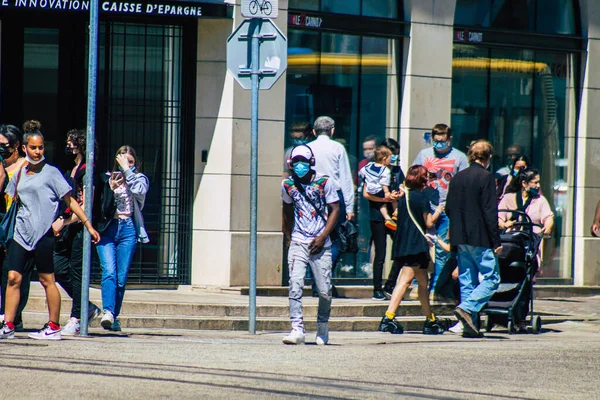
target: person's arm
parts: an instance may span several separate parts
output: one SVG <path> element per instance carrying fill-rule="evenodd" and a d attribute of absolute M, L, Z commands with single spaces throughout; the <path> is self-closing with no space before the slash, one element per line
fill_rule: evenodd
<path fill-rule="evenodd" d="M 0 189 L 4 188 L 4 185 L 7 177 L 5 169 L 1 161 L 0 163 Z"/>
<path fill-rule="evenodd" d="M 492 245 L 495 253 L 499 255 L 502 249 L 498 224 L 498 204 L 496 199 L 495 182 L 492 174 L 488 175 L 483 185 L 481 198 L 484 222 L 485 227 L 488 233 L 488 237 L 490 237 L 492 241 Z"/>
<path fill-rule="evenodd" d="M 539 200 L 541 201 L 540 212 L 539 210 L 540 220 L 543 226 L 542 235 L 550 235 L 554 226 L 554 214 L 551 209 L 550 204 L 544 196 L 540 196 Z"/>
<path fill-rule="evenodd" d="M 83 221 L 82 223 L 86 228 L 89 232 L 92 238 L 92 242 L 96 244 L 100 241 L 100 236 L 98 232 L 94 229 L 91 222 L 86 216 L 83 210 L 74 198 L 71 197 L 70 193 L 68 193 L 62 199 L 65 203 L 80 220 Z"/>
<path fill-rule="evenodd" d="M 339 182 L 340 186 L 343 193 L 347 216 L 348 220 L 352 220 L 354 217 L 354 187 L 352 175 L 349 160 L 346 151 L 342 146 L 340 153 L 339 162 L 339 175 L 340 173 Z"/>
<path fill-rule="evenodd" d="M 337 224 L 338 219 L 340 211 L 340 207 L 338 202 L 334 203 L 328 204 L 329 212 L 326 225 L 322 233 L 309 244 L 309 252 L 312 254 L 317 254 L 321 252 L 327 239 L 334 229 Z"/>
<path fill-rule="evenodd" d="M 444 206 L 442 205 L 438 205 L 435 210 L 433 214 L 428 211 L 424 212 L 423 214 L 423 218 L 425 222 L 426 227 L 429 229 L 433 227 L 437 221 L 442 212 L 444 212 Z"/>
<path fill-rule="evenodd" d="M 596 207 L 596 208 L 593 221 L 591 227 L 591 235 L 596 237 L 600 236 L 600 201 L 599 201 Z"/>
<path fill-rule="evenodd" d="M 363 197 L 370 201 L 382 203 L 388 203 L 392 201 L 391 198 L 387 198 L 379 197 L 375 195 L 368 193 L 367 188 L 366 190 L 366 185 L 364 185 L 363 190 Z"/>
<path fill-rule="evenodd" d="M 294 209 L 292 204 L 284 201 L 283 204 L 283 230 L 285 241 L 286 248 L 290 246 L 291 240 L 291 234 L 293 229 L 294 223 Z"/>

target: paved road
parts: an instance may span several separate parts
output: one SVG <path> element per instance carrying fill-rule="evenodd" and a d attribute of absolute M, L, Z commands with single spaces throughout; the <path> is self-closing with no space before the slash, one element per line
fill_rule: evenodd
<path fill-rule="evenodd" d="M 237 332 L 158 331 L 144 330 L 131 331 L 126 335 L 106 334 L 99 330 L 92 330 L 92 338 L 76 338 L 55 342 L 29 341 L 22 332 L 16 340 L 0 342 L 0 385 L 3 395 L 11 394 L 11 399 L 65 398 L 69 399 L 230 398 L 334 398 L 509 399 L 585 399 L 600 398 L 600 323 L 569 323 L 550 325 L 542 335 L 508 335 L 502 331 L 494 331 L 481 340 L 468 340 L 449 334 L 434 337 L 413 333 L 395 336 L 387 334 L 357 332 L 331 333 L 331 346 L 319 347 L 310 343 L 305 346 L 287 346 L 280 344 L 282 333 L 264 333 L 254 336 Z"/>

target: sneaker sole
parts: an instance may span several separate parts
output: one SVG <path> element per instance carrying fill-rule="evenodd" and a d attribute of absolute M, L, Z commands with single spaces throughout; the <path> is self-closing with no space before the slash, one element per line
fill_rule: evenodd
<path fill-rule="evenodd" d="M 40 337 L 33 336 L 30 334 L 27 336 L 31 339 L 38 340 L 61 340 L 62 338 L 60 334 L 56 335 Z"/>
<path fill-rule="evenodd" d="M 306 340 L 302 339 L 303 340 L 297 339 L 285 339 L 284 337 L 283 342 L 284 344 L 289 345 L 295 345 L 304 344 Z"/>
<path fill-rule="evenodd" d="M 70 332 L 62 332 L 61 330 L 61 336 L 75 336 L 80 334 L 80 332 L 74 332 L 76 333 Z"/>
<path fill-rule="evenodd" d="M 457 319 L 461 321 L 463 325 L 463 335 L 465 334 L 469 336 L 470 337 L 477 337 L 480 333 L 472 327 L 474 326 L 471 326 L 473 322 L 472 321 L 468 321 L 468 318 L 459 311 L 457 309 L 453 312 Z"/>
<path fill-rule="evenodd" d="M 109 321 L 111 320 L 106 319 L 101 321 L 101 326 L 106 330 L 112 330 L 113 322 Z"/>
<path fill-rule="evenodd" d="M 14 331 L 13 333 L 6 335 L 0 335 L 0 340 L 3 339 L 13 339 L 15 338 Z"/>

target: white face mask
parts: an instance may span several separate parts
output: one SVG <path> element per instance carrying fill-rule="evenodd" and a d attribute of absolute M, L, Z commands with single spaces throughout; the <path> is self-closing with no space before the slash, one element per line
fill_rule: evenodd
<path fill-rule="evenodd" d="M 40 160 L 35 161 L 31 159 L 27 154 L 25 158 L 28 163 L 32 165 L 36 165 L 40 163 L 45 160 L 45 156 L 42 156 Z"/>

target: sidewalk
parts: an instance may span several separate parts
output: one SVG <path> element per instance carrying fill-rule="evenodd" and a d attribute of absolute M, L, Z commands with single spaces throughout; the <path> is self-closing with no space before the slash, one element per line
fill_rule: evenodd
<path fill-rule="evenodd" d="M 176 290 L 167 290 L 155 289 L 147 290 L 137 289 L 127 290 L 125 296 L 125 303 L 151 303 L 166 304 L 209 305 L 247 307 L 249 303 L 249 297 L 244 295 L 224 293 L 217 293 L 200 290 L 194 290 L 188 286 L 183 286 Z M 590 297 L 552 298 L 534 300 L 534 311 L 541 314 L 570 316 L 576 319 L 600 319 L 600 295 Z M 334 306 L 382 306 L 387 305 L 387 301 L 379 301 L 368 299 L 336 298 L 332 300 Z M 265 306 L 288 307 L 288 298 L 281 296 L 257 296 L 257 307 Z M 39 283 L 33 282 L 31 286 L 30 298 L 45 298 L 43 289 Z M 101 290 L 92 288 L 90 292 L 90 300 L 101 307 Z M 307 306 L 315 307 L 318 303 L 318 298 L 304 296 L 303 303 Z M 61 288 L 61 295 L 63 300 L 68 302 L 69 298 Z M 416 302 L 406 302 L 402 304 L 419 304 Z"/>

